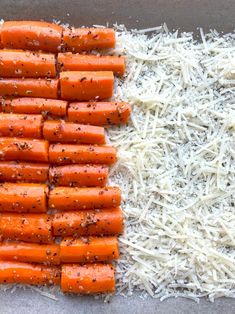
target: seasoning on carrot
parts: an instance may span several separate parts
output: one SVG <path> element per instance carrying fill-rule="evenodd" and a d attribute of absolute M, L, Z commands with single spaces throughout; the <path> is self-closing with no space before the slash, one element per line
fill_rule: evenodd
<path fill-rule="evenodd" d="M 115 290 L 115 275 L 113 266 L 110 264 L 102 264 L 97 263 L 95 264 L 75 265 L 77 264 L 62 265 L 61 282 L 61 288 L 63 292 L 75 293 L 84 294 L 109 293 L 116 291 Z"/>
<path fill-rule="evenodd" d="M 111 164 L 115 163 L 116 159 L 116 149 L 112 147 L 108 146 L 97 146 L 87 145 L 65 144 L 51 144 L 49 147 L 49 160 L 51 163 L 58 164 L 84 163 L 103 164 Z M 0 143 L 0 149 L 1 147 L 1 141 Z"/>
<path fill-rule="evenodd" d="M 43 126 L 43 138 L 51 142 L 79 143 L 84 144 L 105 144 L 105 135 L 104 128 L 96 126 L 90 126 L 78 124 L 63 121 L 46 121 Z"/>
<path fill-rule="evenodd" d="M 53 228 L 53 232 L 55 236 L 63 236 L 61 237 L 71 236 L 75 237 L 78 236 L 82 236 L 99 235 L 97 236 L 106 235 L 118 235 L 122 233 L 123 229 L 123 216 L 122 212 L 120 208 L 114 208 L 110 209 L 94 210 L 89 210 L 73 212 L 67 212 L 59 213 L 55 214 L 52 222 Z"/>
<path fill-rule="evenodd" d="M 39 52 L 34 52 L 19 50 L 9 50 L 5 49 L 0 51 L 0 77 L 7 77 L 11 78 L 16 77 L 22 78 L 23 77 L 56 77 L 56 70 L 55 63 L 56 63 L 54 54 L 50 54 Z"/>
<path fill-rule="evenodd" d="M 69 186 L 73 187 L 80 186 L 85 186 L 89 187 L 98 186 L 102 187 L 106 185 L 108 176 L 108 166 L 104 165 L 80 164 L 75 164 L 73 165 L 58 166 L 50 167 L 49 173 L 49 179 L 50 183 L 56 186 Z M 1 179 L 1 162 L 0 164 L 0 181 Z"/>
<path fill-rule="evenodd" d="M 60 72 L 60 80 L 61 98 L 67 100 L 77 100 L 81 101 L 105 99 L 109 99 L 113 95 L 113 91 L 114 77 L 112 72 L 108 71 L 100 71 L 96 72 L 88 71 L 69 71 L 65 72 Z"/>
<path fill-rule="evenodd" d="M 60 253 L 61 263 L 75 263 L 96 262 L 111 261 L 119 257 L 119 253 L 117 237 L 112 236 L 110 237 L 87 237 L 73 238 L 71 237 L 63 239 L 60 245 Z M 1 258 L 1 246 L 0 248 L 0 260 Z"/>
<path fill-rule="evenodd" d="M 32 140 L 28 139 L 12 138 L 7 137 L 3 138 L 0 138 L 0 160 L 5 161 L 14 161 L 18 160 L 21 161 L 44 162 L 48 162 L 48 142 L 44 140 L 40 140 L 36 139 Z"/>
<path fill-rule="evenodd" d="M 3 23 L 1 35 L 2 44 L 4 48 L 8 48 L 30 50 L 41 50 L 51 52 L 56 52 L 60 51 L 61 47 L 62 33 L 62 27 L 56 24 L 40 21 L 8 21 Z"/>
<path fill-rule="evenodd" d="M 72 187 L 57 187 L 51 190 L 49 194 L 48 205 L 50 209 L 63 210 L 63 211 L 87 209 L 110 208 L 114 208 L 120 205 L 121 201 L 121 195 L 119 187 L 103 187 L 105 188 L 97 187 L 84 188 Z"/>
<path fill-rule="evenodd" d="M 68 121 L 85 124 L 88 124 L 100 126 L 113 125 L 126 124 L 130 116 L 131 108 L 129 104 L 122 102 L 77 102 L 75 103 L 70 103 L 68 110 Z"/>
<path fill-rule="evenodd" d="M 42 214 L 22 214 L 4 213 L 0 213 L 0 237 L 4 239 L 8 239 L 16 241 L 22 241 L 36 243 L 53 243 L 52 230 L 52 219 L 50 215 Z"/>

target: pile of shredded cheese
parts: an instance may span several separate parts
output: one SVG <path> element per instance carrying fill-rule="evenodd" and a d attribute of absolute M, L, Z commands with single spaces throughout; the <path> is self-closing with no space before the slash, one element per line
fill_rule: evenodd
<path fill-rule="evenodd" d="M 154 28 L 154 32 L 151 36 L 147 30 L 127 32 L 123 26 L 117 26 L 118 42 L 115 54 L 125 54 L 127 59 L 127 73 L 125 79 L 117 79 L 115 99 L 130 101 L 133 109 L 131 120 L 128 126 L 113 128 L 108 131 L 109 142 L 118 148 L 119 161 L 111 170 L 110 182 L 121 186 L 124 201 L 122 207 L 125 217 L 125 233 L 120 237 L 121 257 L 117 266 L 117 290 L 119 294 L 128 293 L 138 290 L 163 300 L 173 296 L 183 296 L 198 301 L 201 296 L 208 296 L 211 301 L 220 296 L 235 297 L 235 121 L 235 34 L 221 35 L 214 31 L 206 35 L 200 30 L 201 38 L 196 41 L 191 33 L 172 33 L 164 26 Z"/>

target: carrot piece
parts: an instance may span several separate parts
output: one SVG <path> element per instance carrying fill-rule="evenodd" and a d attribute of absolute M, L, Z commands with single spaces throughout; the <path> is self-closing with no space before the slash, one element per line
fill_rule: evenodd
<path fill-rule="evenodd" d="M 10 183 L 5 183 L 0 185 L 0 212 L 4 211 L 5 212 L 23 212 L 40 213 L 44 213 L 47 209 L 47 205 L 46 198 L 48 191 L 47 186 L 43 184 L 17 183 L 18 184 Z"/>
<path fill-rule="evenodd" d="M 23 98 L 6 99 L 2 99 L 1 101 L 3 109 L 3 111 L 8 113 L 35 114 L 43 114 L 41 115 L 46 116 L 48 115 L 61 117 L 66 116 L 68 102 L 66 101 L 55 99 L 38 98 L 22 97 Z"/>
<path fill-rule="evenodd" d="M 123 75 L 125 71 L 125 61 L 124 57 L 120 56 L 104 56 L 90 55 L 74 54 L 70 53 L 58 53 L 58 63 L 61 71 L 111 71 L 119 75 Z"/>
<path fill-rule="evenodd" d="M 51 163 L 59 164 L 82 163 L 106 164 L 111 164 L 115 163 L 116 159 L 116 149 L 112 147 L 108 146 L 94 146 L 90 145 L 60 144 L 53 144 L 49 146 L 49 159 Z M 0 146 L 1 149 L 1 143 Z"/>
<path fill-rule="evenodd" d="M 127 123 L 130 115 L 131 109 L 129 104 L 122 102 L 78 102 L 74 103 L 70 103 L 68 110 L 68 121 L 85 124 L 98 125 L 96 126 L 115 125 L 123 124 Z"/>
<path fill-rule="evenodd" d="M 4 48 L 3 47 L 2 40 L 1 36 L 2 38 L 1 32 L 2 34 L 2 28 L 0 28 L 0 49 Z"/>
<path fill-rule="evenodd" d="M 46 164 L 38 163 L 32 164 L 34 163 L 27 163 L 21 162 L 23 163 L 16 162 L 12 161 L 14 162 L 0 162 L 0 182 L 5 182 L 3 181 L 12 182 L 18 182 L 39 183 L 43 183 L 47 181 L 49 170 L 49 166 Z"/>
<path fill-rule="evenodd" d="M 103 49 L 114 48 L 116 43 L 115 32 L 113 29 L 109 28 L 66 28 L 63 32 L 63 43 L 67 51 L 78 52 L 91 50 L 98 49 Z"/>
<path fill-rule="evenodd" d="M 99 187 L 81 188 L 73 187 L 57 187 L 51 190 L 49 194 L 48 205 L 50 209 L 54 209 L 66 211 L 73 210 L 89 209 L 108 208 L 114 208 L 120 205 L 121 201 L 121 195 L 119 187 L 107 187 L 103 188 Z"/>
<path fill-rule="evenodd" d="M 0 50 L 0 76 L 3 77 L 55 77 L 56 75 L 55 58 L 55 54 L 49 54 L 40 52 L 34 52 L 19 50 Z"/>
<path fill-rule="evenodd" d="M 58 79 L 45 79 L 37 78 L 39 79 L 31 78 L 22 79 L 16 78 L 5 78 L 0 80 L 0 95 L 3 96 L 18 96 L 39 97 L 43 95 L 44 97 L 51 98 L 57 98 L 58 83 Z"/>
<path fill-rule="evenodd" d="M 42 115 L 32 115 L 14 114 L 0 113 L 0 136 L 19 137 L 37 138 L 38 139 L 42 137 L 42 133 L 41 131 L 42 129 L 43 119 Z"/>
<path fill-rule="evenodd" d="M 113 90 L 114 78 L 113 73 L 109 71 L 88 72 L 84 71 L 68 71 L 60 73 L 60 78 L 61 98 L 68 100 L 88 100 L 107 99 L 113 96 Z"/>
<path fill-rule="evenodd" d="M 103 187 L 106 184 L 108 176 L 108 168 L 106 165 L 76 164 L 74 165 L 68 165 L 64 166 L 50 167 L 49 174 L 49 179 L 50 183 L 56 186 L 69 186 L 73 187 L 78 186 L 86 186 L 88 187 L 99 186 Z M 1 163 L 0 165 L 0 180 L 1 178 Z"/>
<path fill-rule="evenodd" d="M 48 146 L 49 148 L 48 142 L 44 140 L 40 140 L 36 139 L 32 140 L 28 139 L 12 138 L 4 137 L 6 138 L 0 138 L 0 160 L 8 161 L 12 161 L 19 160 L 19 161 L 46 162 L 48 161 Z"/>
<path fill-rule="evenodd" d="M 53 243 L 52 230 L 52 220 L 50 215 L 42 214 L 26 214 L 0 213 L 0 236 L 4 239 L 8 239 L 16 241 L 20 240 L 21 241 L 37 243 Z"/>
<path fill-rule="evenodd" d="M 60 265 L 60 246 L 56 244 L 37 244 L 33 243 L 15 242 L 5 242 L 0 243 L 0 260 L 11 261 L 27 262 L 38 263 L 42 263 L 46 265 Z"/>
<path fill-rule="evenodd" d="M 111 261 L 119 257 L 119 253 L 117 237 L 98 237 L 74 238 L 70 237 L 62 240 L 60 247 L 60 257 L 62 263 L 81 263 L 90 262 L 107 261 Z M 1 258 L 1 246 L 0 248 L 0 260 Z"/>
<path fill-rule="evenodd" d="M 71 212 L 67 212 L 59 213 L 55 214 L 52 222 L 53 228 L 53 232 L 55 236 L 63 236 L 61 237 L 70 236 L 76 237 L 74 236 L 105 235 L 117 235 L 122 233 L 123 229 L 123 217 L 122 212 L 120 208 L 114 208 L 110 209 L 94 210 L 90 210 Z"/>
<path fill-rule="evenodd" d="M 13 261 L 0 261 L 0 284 L 17 283 L 35 285 L 60 285 L 60 268 L 55 266 L 36 265 L 29 263 L 25 263 Z"/>
<path fill-rule="evenodd" d="M 22 49 L 29 50 L 41 50 L 51 52 L 55 52 L 60 51 L 61 46 L 62 34 L 62 27 L 58 25 L 46 22 L 40 21 L 8 21 L 3 24 L 1 36 L 2 44 L 4 48 Z"/>
<path fill-rule="evenodd" d="M 78 265 L 74 264 L 68 265 L 62 265 L 61 282 L 61 288 L 63 292 L 75 293 L 84 294 L 109 293 L 115 291 L 115 278 L 114 269 L 111 264 L 100 264 L 92 264 Z"/>
<path fill-rule="evenodd" d="M 105 135 L 104 128 L 96 126 L 89 126 L 62 121 L 45 121 L 43 128 L 43 138 L 51 142 L 61 142 L 72 143 L 93 144 L 105 144 Z"/>

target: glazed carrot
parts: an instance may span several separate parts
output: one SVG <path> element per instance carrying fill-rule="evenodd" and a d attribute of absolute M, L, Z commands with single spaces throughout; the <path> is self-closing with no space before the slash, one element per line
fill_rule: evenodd
<path fill-rule="evenodd" d="M 54 54 L 49 54 L 40 52 L 34 52 L 19 50 L 9 50 L 0 50 L 0 76 L 3 77 L 52 77 L 56 77 L 56 71 L 55 62 L 56 62 Z"/>
<path fill-rule="evenodd" d="M 107 99 L 113 96 L 113 90 L 114 78 L 113 73 L 109 71 L 88 72 L 84 71 L 68 71 L 60 73 L 60 78 L 61 98 L 68 100 L 90 100 Z"/>
<path fill-rule="evenodd" d="M 53 232 L 55 236 L 60 236 L 64 237 L 69 236 L 77 237 L 75 236 L 106 235 L 117 235 L 122 233 L 123 229 L 123 217 L 122 212 L 120 208 L 114 208 L 110 209 L 94 210 L 89 210 L 73 212 L 67 212 L 59 213 L 55 214 L 52 222 L 53 228 Z"/>
<path fill-rule="evenodd" d="M 61 263 L 81 263 L 90 262 L 107 261 L 111 261 L 119 257 L 119 253 L 117 237 L 89 237 L 71 238 L 73 237 L 63 239 L 60 245 L 60 255 Z M 1 246 L 0 248 L 0 260 L 1 258 Z"/>
<path fill-rule="evenodd" d="M 44 213 L 47 209 L 46 198 L 48 190 L 46 185 L 42 184 L 19 183 L 13 184 L 15 183 L 4 183 L 0 185 L 0 212 L 23 212 L 40 213 Z"/>
<path fill-rule="evenodd" d="M 53 243 L 52 230 L 52 220 L 50 215 L 42 214 L 26 214 L 0 213 L 0 236 L 4 239 L 8 239 L 16 241 L 21 241 L 37 243 Z"/>
<path fill-rule="evenodd" d="M 122 102 L 78 102 L 74 103 L 70 103 L 68 110 L 68 121 L 85 124 L 98 125 L 96 126 L 115 125 L 123 124 L 127 123 L 130 115 L 131 109 L 129 104 Z"/>
<path fill-rule="evenodd" d="M 38 97 L 43 96 L 49 98 L 57 98 L 58 83 L 58 79 L 45 79 L 37 78 L 39 79 L 31 78 L 22 79 L 16 78 L 5 78 L 0 80 L 0 95 L 3 96 L 19 96 L 34 97 Z"/>
<path fill-rule="evenodd" d="M 24 263 L 13 261 L 0 261 L 0 284 L 17 283 L 35 285 L 60 285 L 60 271 L 59 267 L 54 266 L 36 265 L 29 263 Z"/>
<path fill-rule="evenodd" d="M 73 187 L 57 187 L 51 190 L 49 194 L 48 205 L 50 209 L 63 210 L 69 211 L 70 210 L 92 209 L 105 208 L 114 208 L 120 205 L 121 201 L 121 195 L 119 187 L 107 187 L 103 188 L 99 187 L 81 188 Z"/>
<path fill-rule="evenodd" d="M 59 164 L 82 163 L 106 164 L 111 164 L 115 163 L 116 159 L 116 149 L 112 147 L 108 146 L 94 146 L 90 145 L 60 144 L 53 144 L 49 146 L 49 159 L 51 163 Z M 0 149 L 1 147 L 1 141 L 0 143 Z"/>
<path fill-rule="evenodd" d="M 103 49 L 114 48 L 116 43 L 115 34 L 114 30 L 109 28 L 71 28 L 73 29 L 65 28 L 63 34 L 63 43 L 67 51 L 78 52 L 99 49 Z"/>
<path fill-rule="evenodd" d="M 103 56 L 91 55 L 73 54 L 71 52 L 67 53 L 58 53 L 58 63 L 61 71 L 111 71 L 116 74 L 123 75 L 125 71 L 125 62 L 124 57 L 120 56 Z"/>
<path fill-rule="evenodd" d="M 40 21 L 8 21 L 3 24 L 1 36 L 2 44 L 4 48 L 8 48 L 30 50 L 41 50 L 51 52 L 56 52 L 60 50 L 61 46 L 62 31 L 62 27 L 58 25 L 46 22 Z"/>
<path fill-rule="evenodd" d="M 44 116 L 50 115 L 51 116 L 55 116 L 62 117 L 66 115 L 67 108 L 68 104 L 68 102 L 66 101 L 55 99 L 38 98 L 22 97 L 23 98 L 5 99 L 7 100 L 2 99 L 1 101 L 4 113 L 5 112 L 11 113 L 32 114 L 41 114 Z"/>
<path fill-rule="evenodd" d="M 42 129 L 43 119 L 42 115 L 30 115 L 16 114 L 0 113 L 0 136 L 17 137 L 35 138 L 38 139 L 42 137 L 42 133 L 41 131 Z"/>
<path fill-rule="evenodd" d="M 5 241 L 5 242 L 0 243 L 0 260 L 11 261 L 27 262 L 38 263 L 49 265 L 60 265 L 60 246 L 56 244 L 50 244 L 48 245 L 44 244 L 40 244 L 20 242 L 9 242 Z"/>
<path fill-rule="evenodd" d="M 45 121 L 43 128 L 43 138 L 51 142 L 79 143 L 86 144 L 105 144 L 105 135 L 104 128 L 96 126 L 89 126 L 67 122 L 61 120 L 59 121 Z"/>
<path fill-rule="evenodd" d="M 7 138 L 0 138 L 0 160 L 5 161 L 14 161 L 18 160 L 21 161 L 44 162 L 48 162 L 48 142 L 44 140 L 40 140 L 36 139 L 32 140 L 28 139 L 12 138 L 5 137 Z"/>
<path fill-rule="evenodd" d="M 85 186 L 89 187 L 98 186 L 104 187 L 107 182 L 108 174 L 108 167 L 105 165 L 78 164 L 77 164 L 73 165 L 59 166 L 50 167 L 49 174 L 49 179 L 50 183 L 56 186 L 69 186 L 73 187 L 78 186 Z M 1 178 L 1 163 L 0 165 L 0 180 Z"/>

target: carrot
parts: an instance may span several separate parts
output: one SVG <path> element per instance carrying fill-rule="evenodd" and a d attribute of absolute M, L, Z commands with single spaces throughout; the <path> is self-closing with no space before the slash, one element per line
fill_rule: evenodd
<path fill-rule="evenodd" d="M 72 237 L 63 239 L 60 245 L 60 257 L 62 263 L 81 263 L 90 262 L 107 261 L 111 261 L 119 257 L 119 251 L 118 246 L 117 237 L 89 237 L 73 238 Z M 1 258 L 1 246 L 0 248 L 0 260 Z"/>
<path fill-rule="evenodd" d="M 60 265 L 60 246 L 56 244 L 48 244 L 50 245 L 42 244 L 29 243 L 19 242 L 9 242 L 5 241 L 5 242 L 0 243 L 0 260 L 11 261 L 27 262 L 38 263 L 42 263 L 46 265 Z"/>
<path fill-rule="evenodd" d="M 33 164 L 33 163 L 16 162 L 12 161 L 13 162 L 0 162 L 0 182 L 6 181 L 9 182 L 20 182 L 37 183 L 41 183 L 46 182 L 48 177 L 49 167 L 47 164 L 37 163 Z"/>
<path fill-rule="evenodd" d="M 54 266 L 36 265 L 29 263 L 24 263 L 13 261 L 0 261 L 0 284 L 17 283 L 35 285 L 60 285 L 60 271 L 59 267 Z"/>
<path fill-rule="evenodd" d="M 42 214 L 26 214 L 0 213 L 0 236 L 4 239 L 8 239 L 16 241 L 21 241 L 37 243 L 53 243 L 52 230 L 52 220 L 50 215 Z"/>
<path fill-rule="evenodd" d="M 109 28 L 66 28 L 63 32 L 63 43 L 67 51 L 78 52 L 91 50 L 98 49 L 103 49 L 114 48 L 116 43 L 115 34 L 114 30 Z"/>
<path fill-rule="evenodd" d="M 105 135 L 104 128 L 96 126 L 89 126 L 62 121 L 48 121 L 44 123 L 43 130 L 43 138 L 51 142 L 81 143 L 84 144 L 105 144 Z"/>
<path fill-rule="evenodd" d="M 48 191 L 47 186 L 43 184 L 17 183 L 18 184 L 12 183 L 4 183 L 0 185 L 0 212 L 4 211 L 5 212 L 22 212 L 41 213 L 46 212 L 47 208 L 46 196 Z"/>
<path fill-rule="evenodd" d="M 123 75 L 125 71 L 125 61 L 124 57 L 120 56 L 105 56 L 89 55 L 73 54 L 71 52 L 67 53 L 58 53 L 58 63 L 61 71 L 111 71 L 119 75 Z"/>
<path fill-rule="evenodd" d="M 121 195 L 119 187 L 107 187 L 103 188 L 97 187 L 84 188 L 70 187 L 57 187 L 51 190 L 49 194 L 48 205 L 50 209 L 63 210 L 63 211 L 87 209 L 110 208 L 114 208 L 120 205 L 121 201 Z"/>
<path fill-rule="evenodd" d="M 90 100 L 107 99 L 113 96 L 113 90 L 114 78 L 113 73 L 109 71 L 88 72 L 84 71 L 68 71 L 60 73 L 60 78 L 61 98 L 68 100 Z"/>
<path fill-rule="evenodd" d="M 1 36 L 2 44 L 4 48 L 22 49 L 29 50 L 41 50 L 51 52 L 55 52 L 59 51 L 61 47 L 62 31 L 62 27 L 58 25 L 46 22 L 40 21 L 8 21 L 3 24 Z"/>
<path fill-rule="evenodd" d="M 84 294 L 109 293 L 115 291 L 115 278 L 114 269 L 111 264 L 100 264 L 92 264 L 78 265 L 74 264 L 68 265 L 62 265 L 61 282 L 61 288 L 63 292 L 75 293 Z"/>
<path fill-rule="evenodd" d="M 0 138 L 0 160 L 8 161 L 12 161 L 19 160 L 19 161 L 46 162 L 48 161 L 48 142 L 44 140 L 40 140 L 36 139 L 32 140 L 28 139 L 12 138 L 5 137 L 7 138 Z"/>
<path fill-rule="evenodd" d="M 112 147 L 108 146 L 94 146 L 90 145 L 60 144 L 53 144 L 49 146 L 49 159 L 51 163 L 59 164 L 82 163 L 106 164 L 111 164 L 115 163 L 116 159 L 116 149 Z"/>
<path fill-rule="evenodd" d="M 110 209 L 94 210 L 89 210 L 73 212 L 67 212 L 59 213 L 55 214 L 52 222 L 53 228 L 53 232 L 55 236 L 60 236 L 64 237 L 69 236 L 77 237 L 75 236 L 106 235 L 117 235 L 122 233 L 123 229 L 123 217 L 122 212 L 120 208 L 114 208 Z"/>
<path fill-rule="evenodd" d="M 85 186 L 90 187 L 95 186 L 99 186 L 103 187 L 106 184 L 108 176 L 108 168 L 106 165 L 77 164 L 73 165 L 68 165 L 64 166 L 50 167 L 49 174 L 49 179 L 50 183 L 56 186 L 69 186 L 73 187 L 78 186 Z M 0 165 L 0 180 L 1 178 L 1 163 Z"/>
<path fill-rule="evenodd" d="M 9 50 L 0 50 L 0 76 L 3 77 L 56 77 L 55 56 L 56 55 L 39 52 L 34 52 L 19 50 Z"/>
<path fill-rule="evenodd" d="M 4 113 L 5 112 L 11 113 L 32 114 L 41 114 L 44 116 L 55 116 L 62 117 L 66 115 L 68 103 L 69 102 L 57 99 L 36 98 L 26 97 L 21 97 L 23 98 L 6 99 L 2 99 L 1 101 Z"/>
<path fill-rule="evenodd" d="M 18 96 L 39 97 L 43 95 L 44 97 L 51 98 L 57 98 L 58 83 L 58 79 L 45 79 L 37 78 L 39 79 L 31 78 L 22 79 L 16 78 L 5 78 L 0 80 L 0 95 L 3 96 Z"/>
<path fill-rule="evenodd" d="M 32 115 L 14 114 L 0 113 L 0 136 L 19 137 L 37 138 L 38 139 L 42 137 L 42 133 L 41 131 L 42 129 L 43 119 L 42 115 Z"/>
<path fill-rule="evenodd" d="M 68 110 L 68 121 L 85 124 L 98 125 L 96 126 L 115 125 L 123 124 L 127 123 L 130 115 L 131 109 L 129 104 L 122 102 L 78 102 L 74 103 L 70 103 Z"/>
<path fill-rule="evenodd" d="M 1 36 L 2 30 L 0 27 L 0 49 L 2 49 L 3 48 L 2 39 L 1 37 L 3 36 Z"/>

